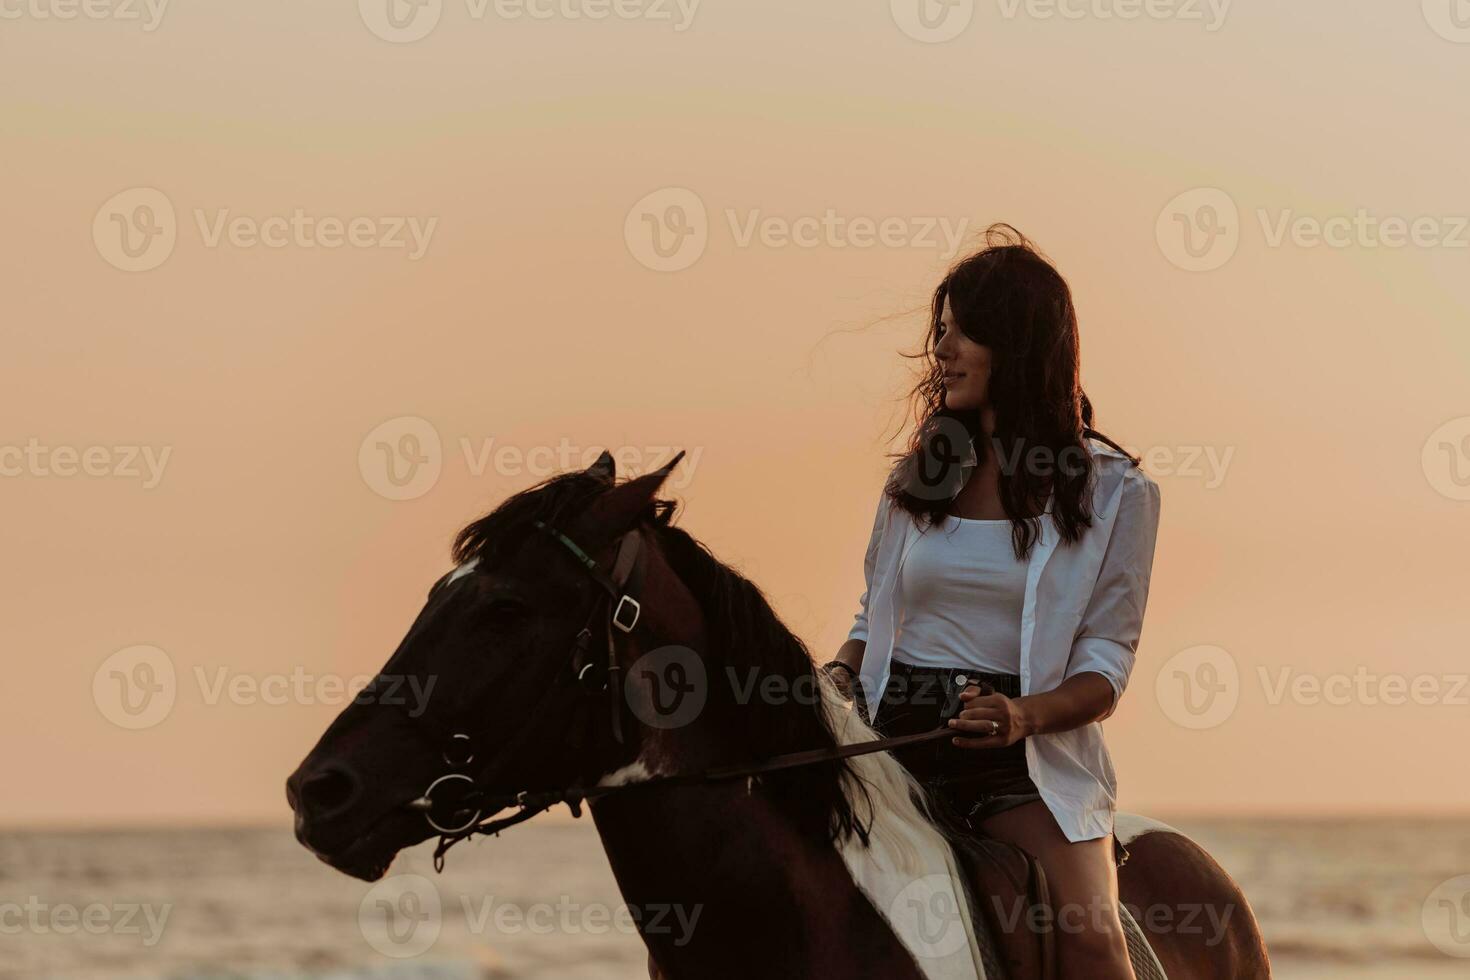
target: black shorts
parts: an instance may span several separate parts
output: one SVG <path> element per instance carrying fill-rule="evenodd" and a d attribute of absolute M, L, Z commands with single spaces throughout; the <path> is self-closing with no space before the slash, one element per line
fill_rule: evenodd
<path fill-rule="evenodd" d="M 1042 799 L 1028 772 L 1024 739 L 1009 746 L 991 749 L 960 748 L 945 738 L 895 750 L 891 753 L 940 800 L 975 831 L 985 819 L 1012 808 Z M 1020 677 L 1014 674 L 988 673 L 966 668 L 928 668 L 893 660 L 890 666 L 890 676 L 877 708 L 874 726 L 884 738 L 921 733 L 938 728 L 961 710 L 960 694 L 968 685 L 989 682 L 997 692 L 1012 697 L 1020 697 Z M 853 685 L 857 697 L 861 700 L 861 685 Z"/>
<path fill-rule="evenodd" d="M 982 833 L 982 823 L 992 816 L 1031 802 L 1044 802 L 1028 771 L 1024 739 L 1005 747 L 990 749 L 961 748 L 946 738 L 898 749 L 891 752 L 926 788 L 936 801 L 972 832 Z M 978 671 L 967 668 L 928 668 L 893 660 L 890 665 L 890 675 L 873 722 L 881 737 L 892 737 L 921 733 L 938 728 L 961 711 L 960 693 L 969 685 L 989 682 L 997 692 L 1013 698 L 1021 696 L 1019 675 Z M 1121 842 L 1113 836 L 1114 863 L 1120 868 L 1130 855 Z M 855 682 L 852 687 L 859 711 L 863 709 L 863 686 Z"/>

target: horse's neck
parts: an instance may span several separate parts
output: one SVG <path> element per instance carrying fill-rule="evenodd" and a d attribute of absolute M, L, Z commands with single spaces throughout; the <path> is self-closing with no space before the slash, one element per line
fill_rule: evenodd
<path fill-rule="evenodd" d="M 693 905 L 768 905 L 774 896 L 791 904 L 783 918 L 799 915 L 801 903 L 787 883 L 815 865 L 845 870 L 836 849 L 826 842 L 803 839 L 760 791 L 747 792 L 746 782 L 737 780 L 716 783 L 637 788 L 596 801 L 590 809 L 623 896 L 632 905 L 641 902 L 681 902 Z"/>
<path fill-rule="evenodd" d="M 823 838 L 804 838 L 760 790 L 748 791 L 743 781 L 635 789 L 597 801 L 591 809 L 620 890 L 656 960 L 670 978 L 839 975 L 917 976 L 911 958 L 870 903 L 860 894 L 837 848 Z"/>

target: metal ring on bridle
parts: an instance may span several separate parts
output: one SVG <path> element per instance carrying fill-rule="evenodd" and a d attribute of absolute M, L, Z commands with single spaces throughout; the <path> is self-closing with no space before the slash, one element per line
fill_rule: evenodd
<path fill-rule="evenodd" d="M 441 756 L 446 764 L 451 766 L 460 765 L 467 765 L 473 762 L 474 756 L 469 735 L 461 733 L 451 734 L 451 745 L 455 744 L 453 740 L 462 740 L 465 748 L 469 748 L 469 755 L 463 760 L 455 760 L 450 758 L 448 751 L 441 753 Z"/>
<path fill-rule="evenodd" d="M 447 827 L 439 824 L 434 818 L 431 810 L 425 810 L 424 815 L 426 820 L 433 829 L 443 834 L 456 834 L 464 831 L 478 823 L 482 814 L 481 809 L 476 809 L 474 815 L 462 825 L 457 827 Z M 461 780 L 467 782 L 473 787 L 475 781 L 469 776 L 462 773 L 451 773 L 439 777 L 433 781 L 425 792 L 423 798 L 432 802 L 433 792 L 439 785 L 448 781 Z"/>

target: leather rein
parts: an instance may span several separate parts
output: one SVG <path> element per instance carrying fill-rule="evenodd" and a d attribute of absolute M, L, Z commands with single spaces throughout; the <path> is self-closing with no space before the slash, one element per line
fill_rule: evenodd
<path fill-rule="evenodd" d="M 574 817 L 581 817 L 581 804 L 620 792 L 655 785 L 706 783 L 741 778 L 752 780 L 766 773 L 818 764 L 900 748 L 952 736 L 951 729 L 944 726 L 928 732 L 771 756 L 759 763 L 712 768 L 695 773 L 663 775 L 636 782 L 502 793 L 487 793 L 479 781 L 461 770 L 475 759 L 468 734 L 451 734 L 442 758 L 454 770 L 433 780 L 422 796 L 404 805 L 420 813 L 441 837 L 433 855 L 436 872 L 443 869 L 445 852 L 456 842 L 475 835 L 495 835 L 564 802 Z M 636 527 L 619 537 L 616 557 L 610 574 L 564 533 L 539 520 L 533 524 L 565 546 L 606 593 L 611 606 L 606 621 L 606 656 L 600 661 L 591 657 L 592 629 L 602 603 L 596 602 L 575 640 L 569 666 L 572 678 L 588 695 L 607 695 L 610 702 L 610 727 L 615 742 L 625 743 L 622 721 L 622 673 L 614 630 L 631 635 L 639 623 L 644 570 L 640 529 Z M 503 747 L 498 758 L 510 757 L 531 739 L 524 733 Z M 532 715 L 537 716 L 558 687 L 553 683 Z M 486 812 L 494 814 L 513 807 L 518 811 L 508 817 L 481 819 Z"/>

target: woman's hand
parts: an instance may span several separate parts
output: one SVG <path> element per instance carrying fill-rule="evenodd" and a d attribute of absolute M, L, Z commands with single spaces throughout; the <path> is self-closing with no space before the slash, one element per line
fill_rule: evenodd
<path fill-rule="evenodd" d="M 836 688 L 841 696 L 848 701 L 854 700 L 850 684 L 856 675 L 855 671 L 843 661 L 835 660 L 822 665 L 821 669 Z"/>
<path fill-rule="evenodd" d="M 1019 699 L 1013 699 L 999 693 L 982 693 L 976 685 L 969 685 L 960 695 L 963 707 L 959 714 L 948 722 L 949 726 L 959 732 L 974 733 L 975 737 L 955 737 L 952 743 L 960 747 L 973 749 L 1000 748 L 1014 744 L 1031 733 L 1030 721 Z"/>

